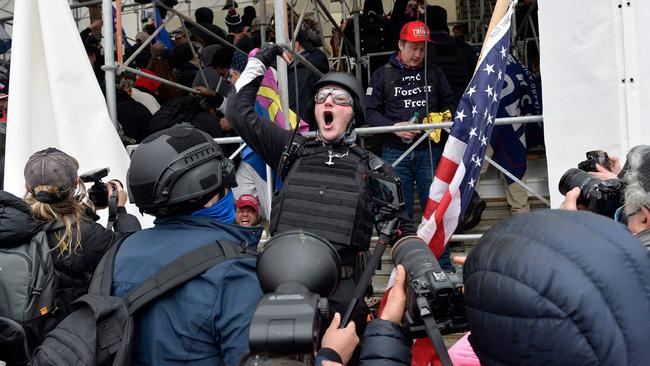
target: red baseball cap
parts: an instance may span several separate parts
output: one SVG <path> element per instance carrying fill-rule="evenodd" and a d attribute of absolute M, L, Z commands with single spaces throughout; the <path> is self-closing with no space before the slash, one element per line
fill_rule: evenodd
<path fill-rule="evenodd" d="M 251 194 L 243 194 L 238 198 L 236 202 L 236 208 L 250 207 L 253 208 L 258 214 L 260 211 L 260 203 L 258 199 L 258 198 Z"/>
<path fill-rule="evenodd" d="M 424 22 L 417 21 L 412 21 L 405 24 L 402 28 L 400 32 L 400 39 L 409 42 L 424 42 L 428 41 L 431 42 L 430 33 L 429 29 Z"/>

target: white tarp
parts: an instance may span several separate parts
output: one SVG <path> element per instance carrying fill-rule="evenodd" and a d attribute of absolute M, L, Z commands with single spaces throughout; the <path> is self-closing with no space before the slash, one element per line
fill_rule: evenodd
<path fill-rule="evenodd" d="M 561 176 L 569 168 L 576 167 L 578 162 L 585 159 L 585 151 L 602 149 L 625 160 L 625 154 L 630 148 L 639 144 L 650 144 L 650 124 L 643 122 L 643 118 L 650 115 L 650 87 L 647 83 L 650 51 L 647 47 L 650 35 L 650 1 L 604 1 L 582 0 L 561 1 L 539 0 L 539 19 L 545 140 L 548 163 L 549 185 L 553 207 L 557 207 L 563 199 L 557 188 Z"/>
<path fill-rule="evenodd" d="M 15 5 L 6 150 L 5 190 L 21 197 L 25 194 L 23 171 L 27 159 L 33 152 L 50 146 L 58 148 L 73 156 L 79 161 L 81 173 L 97 168 L 110 167 L 111 171 L 108 178 L 115 178 L 125 182 L 129 159 L 109 117 L 104 98 L 94 75 L 68 4 L 66 0 L 20 0 Z M 137 212 L 136 207 L 126 207 L 130 212 Z"/>

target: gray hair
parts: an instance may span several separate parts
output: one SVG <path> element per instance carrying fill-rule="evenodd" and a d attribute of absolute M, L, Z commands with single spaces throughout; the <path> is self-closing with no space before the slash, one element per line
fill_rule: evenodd
<path fill-rule="evenodd" d="M 642 207 L 646 207 L 650 208 L 650 145 L 640 145 L 631 149 L 627 155 L 627 161 L 624 168 L 624 179 L 626 184 L 625 193 L 625 206 L 624 210 L 627 215 L 631 215 L 637 212 Z"/>

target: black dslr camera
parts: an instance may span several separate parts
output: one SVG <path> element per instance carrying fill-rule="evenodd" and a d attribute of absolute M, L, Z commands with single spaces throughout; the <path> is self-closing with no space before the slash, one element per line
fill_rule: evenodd
<path fill-rule="evenodd" d="M 331 295 L 337 287 L 341 269 L 341 260 L 335 249 L 328 241 L 313 234 L 300 231 L 293 231 L 276 235 L 267 242 L 257 261 L 257 274 L 264 294 L 258 305 L 251 322 L 249 337 L 249 345 L 252 354 L 290 356 L 310 364 L 318 348 L 321 325 L 328 326 L 327 322 L 329 318 L 327 297 Z"/>
<path fill-rule="evenodd" d="M 586 159 L 578 164 L 578 169 L 582 170 L 586 172 L 597 172 L 596 165 L 597 164 L 608 170 L 611 170 L 611 166 L 608 154 L 605 151 L 597 150 L 586 152 Z"/>
<path fill-rule="evenodd" d="M 601 180 L 590 175 L 581 169 L 571 168 L 561 177 L 558 187 L 559 191 L 564 195 L 575 187 L 579 187 L 581 191 L 577 203 L 586 206 L 589 211 L 609 217 L 614 218 L 615 212 L 623 203 L 624 181 L 618 178 L 606 180 Z"/>
<path fill-rule="evenodd" d="M 79 178 L 85 183 L 94 183 L 87 191 L 90 200 L 97 209 L 102 209 L 108 207 L 109 204 L 108 189 L 104 182 L 102 182 L 102 178 L 106 177 L 111 170 L 108 168 L 99 168 L 101 169 L 96 169 L 81 175 Z M 116 191 L 114 188 L 115 200 L 117 200 Z M 115 184 L 108 182 L 114 187 L 115 189 Z"/>
<path fill-rule="evenodd" d="M 423 240 L 415 236 L 409 236 L 401 239 L 393 246 L 392 259 L 395 266 L 402 264 L 406 270 L 408 287 L 407 292 L 407 302 L 405 318 L 406 329 L 413 338 L 427 337 L 424 318 L 428 317 L 434 320 L 441 334 L 455 333 L 465 331 L 467 327 L 467 321 L 465 312 L 462 277 L 458 274 L 444 272 L 430 249 Z"/>

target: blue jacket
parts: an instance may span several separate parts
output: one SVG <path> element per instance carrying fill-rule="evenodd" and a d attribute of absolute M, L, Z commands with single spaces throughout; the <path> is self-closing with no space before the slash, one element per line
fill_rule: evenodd
<path fill-rule="evenodd" d="M 396 52 L 390 59 L 389 63 L 375 71 L 370 82 L 366 93 L 367 121 L 372 126 L 391 126 L 398 122 L 408 121 L 412 118 L 415 112 L 419 112 L 419 124 L 427 114 L 425 85 L 424 78 L 425 68 L 407 69 L 398 61 Z M 428 112 L 441 112 L 448 110 L 453 113 L 456 106 L 454 94 L 444 74 L 440 68 L 434 65 L 430 65 L 427 71 L 428 99 Z M 406 150 L 409 146 L 393 133 L 385 135 L 385 144 L 394 148 Z M 428 144 L 420 144 L 417 148 L 426 148 Z"/>
<path fill-rule="evenodd" d="M 262 292 L 256 276 L 256 260 L 252 258 L 224 261 L 177 289 L 163 296 L 137 314 L 134 337 L 133 365 L 237 365 L 248 349 L 249 324 Z M 124 296 L 172 260 L 198 247 L 220 240 L 227 240 L 255 247 L 259 241 L 262 231 L 261 227 L 246 228 L 231 224 L 226 224 L 204 217 L 178 216 L 169 218 L 156 218 L 154 227 L 135 233 L 124 242 L 117 254 L 113 278 L 113 295 Z"/>

